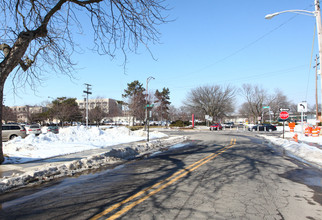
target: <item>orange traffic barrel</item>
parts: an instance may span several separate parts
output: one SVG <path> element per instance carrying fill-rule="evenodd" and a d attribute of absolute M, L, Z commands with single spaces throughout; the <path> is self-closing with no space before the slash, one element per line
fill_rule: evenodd
<path fill-rule="evenodd" d="M 298 142 L 298 134 L 295 134 L 293 137 L 294 141 Z"/>
<path fill-rule="evenodd" d="M 312 132 L 312 137 L 319 137 L 319 130 L 317 129 L 313 129 Z"/>
<path fill-rule="evenodd" d="M 309 127 L 306 127 L 305 130 L 305 136 L 309 136 Z"/>

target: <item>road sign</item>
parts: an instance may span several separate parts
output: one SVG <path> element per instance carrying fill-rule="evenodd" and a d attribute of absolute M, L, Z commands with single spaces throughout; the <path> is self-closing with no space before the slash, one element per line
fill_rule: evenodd
<path fill-rule="evenodd" d="M 287 108 L 281 108 L 278 110 L 282 112 L 283 111 L 289 111 L 291 109 Z"/>
<path fill-rule="evenodd" d="M 154 107 L 154 104 L 148 104 L 143 108 L 148 108 L 149 109 Z"/>
<path fill-rule="evenodd" d="M 298 105 L 298 109 L 297 107 L 298 111 L 299 112 L 307 112 L 307 103 L 305 102 L 300 103 Z"/>
<path fill-rule="evenodd" d="M 263 106 L 263 109 L 269 109 L 271 107 L 269 106 Z"/>
<path fill-rule="evenodd" d="M 289 113 L 285 111 L 281 111 L 283 112 L 280 112 L 280 118 L 284 120 L 285 120 L 289 117 Z"/>
<path fill-rule="evenodd" d="M 213 117 L 208 115 L 205 115 L 205 120 L 212 121 L 213 119 Z"/>

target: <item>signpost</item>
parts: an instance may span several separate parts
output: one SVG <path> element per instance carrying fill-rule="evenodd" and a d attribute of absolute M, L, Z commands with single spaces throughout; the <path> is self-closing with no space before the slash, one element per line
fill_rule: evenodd
<path fill-rule="evenodd" d="M 213 120 L 213 117 L 208 115 L 205 115 L 205 119 L 207 124 L 206 124 L 209 128 L 210 124 L 209 126 L 210 122 L 214 121 Z"/>
<path fill-rule="evenodd" d="M 283 140 L 284 138 L 285 124 L 285 119 L 286 121 L 289 117 L 289 113 L 286 111 L 281 111 L 279 116 L 283 121 Z"/>
<path fill-rule="evenodd" d="M 280 112 L 280 118 L 283 120 L 285 120 L 289 118 L 289 113 L 287 111 L 284 111 Z"/>
<path fill-rule="evenodd" d="M 302 136 L 304 132 L 303 128 L 304 118 L 304 112 L 307 112 L 307 103 L 304 101 L 300 103 L 299 102 L 297 108 L 298 112 L 301 112 L 301 124 Z"/>
<path fill-rule="evenodd" d="M 269 113 L 270 125 L 271 123 L 271 115 L 270 106 L 263 106 L 263 109 L 268 109 Z M 263 118 L 263 123 L 264 121 L 264 111 L 262 114 Z"/>
<path fill-rule="evenodd" d="M 147 113 L 146 124 L 147 130 L 146 128 L 147 132 L 147 142 L 149 142 L 149 126 L 150 120 L 149 120 L 151 116 L 152 112 L 151 111 L 154 106 L 154 104 L 148 104 L 144 107 L 148 113 L 149 110 L 149 114 Z"/>

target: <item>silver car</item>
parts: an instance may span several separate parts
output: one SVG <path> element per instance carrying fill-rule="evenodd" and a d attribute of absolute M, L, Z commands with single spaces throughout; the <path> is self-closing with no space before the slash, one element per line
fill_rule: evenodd
<path fill-rule="evenodd" d="M 23 138 L 26 137 L 26 130 L 24 126 L 16 124 L 6 124 L 2 125 L 2 141 L 7 141 L 19 136 Z"/>
<path fill-rule="evenodd" d="M 40 125 L 37 124 L 33 124 L 32 126 L 31 124 L 27 130 L 27 134 L 33 134 L 38 135 L 42 133 Z"/>

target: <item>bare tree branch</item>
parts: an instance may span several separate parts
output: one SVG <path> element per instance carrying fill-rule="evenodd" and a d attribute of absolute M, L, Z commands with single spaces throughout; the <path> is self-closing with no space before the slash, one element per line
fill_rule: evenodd
<path fill-rule="evenodd" d="M 44 73 L 52 74 L 54 72 L 66 74 L 72 76 L 76 64 L 71 59 L 72 55 L 79 47 L 75 40 L 74 35 L 82 33 L 82 19 L 88 17 L 92 28 L 93 40 L 94 45 L 91 49 L 100 54 L 108 55 L 113 59 L 116 55 L 116 51 L 121 51 L 124 56 L 124 61 L 126 64 L 128 52 L 137 52 L 139 45 L 143 45 L 148 48 L 148 45 L 159 41 L 160 34 L 156 28 L 157 25 L 165 23 L 167 19 L 161 14 L 167 9 L 164 5 L 164 0 L 63 0 L 49 1 L 51 0 L 6 0 L 0 2 L 0 50 L 4 56 L 0 58 L 0 100 L 3 100 L 3 92 L 4 84 L 10 74 L 13 72 L 18 84 L 22 82 L 34 86 L 34 83 L 41 79 Z M 2 149 L 0 152 L 0 163 L 3 162 Z M 85 31 L 89 32 L 87 26 Z"/>
<path fill-rule="evenodd" d="M 191 90 L 187 97 L 185 102 L 185 106 L 191 111 L 201 115 L 208 115 L 212 116 L 215 121 L 222 120 L 230 113 L 234 111 L 233 101 L 235 96 L 236 89 L 231 86 L 224 87 L 217 85 L 212 86 L 204 86 L 196 88 Z"/>

